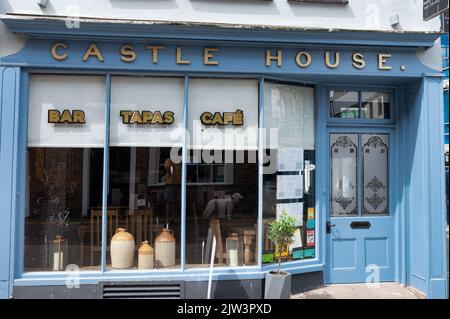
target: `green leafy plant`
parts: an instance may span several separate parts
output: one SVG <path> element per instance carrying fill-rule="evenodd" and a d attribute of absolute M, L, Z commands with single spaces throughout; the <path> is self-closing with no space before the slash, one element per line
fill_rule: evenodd
<path fill-rule="evenodd" d="M 278 262 L 277 275 L 280 275 L 280 269 L 282 257 L 282 250 L 285 245 L 289 245 L 294 241 L 293 237 L 296 230 L 296 219 L 293 217 L 288 215 L 286 211 L 283 209 L 279 217 L 279 218 L 273 221 L 269 224 L 268 233 L 268 238 L 276 245 L 277 249 Z"/>

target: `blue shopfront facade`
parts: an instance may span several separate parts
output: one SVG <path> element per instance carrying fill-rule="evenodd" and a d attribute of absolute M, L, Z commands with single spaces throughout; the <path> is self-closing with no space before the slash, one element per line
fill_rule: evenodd
<path fill-rule="evenodd" d="M 120 23 L 111 21 L 82 21 L 80 29 L 68 29 L 57 19 L 29 19 L 11 16 L 3 19 L 11 31 L 26 34 L 28 39 L 24 48 L 17 53 L 0 59 L 0 94 L 1 116 L 0 163 L 4 181 L 1 185 L 1 211 L 0 290 L 2 298 L 41 297 L 53 295 L 61 297 L 105 297 L 113 285 L 176 284 L 183 298 L 205 298 L 208 278 L 212 278 L 217 288 L 214 297 L 263 297 L 265 273 L 276 266 L 265 262 L 264 223 L 266 194 L 263 164 L 264 144 L 260 138 L 256 146 L 259 162 L 255 177 L 256 247 L 254 264 L 243 267 L 216 267 L 211 275 L 208 268 L 190 267 L 190 243 L 186 236 L 192 229 L 186 212 L 191 208 L 187 164 L 181 167 L 179 243 L 179 266 L 174 268 L 145 270 L 111 270 L 108 264 L 110 238 L 106 231 L 101 233 L 98 268 L 74 273 L 70 271 L 28 271 L 24 257 L 34 247 L 25 244 L 27 209 L 29 172 L 30 123 L 39 119 L 30 118 L 30 102 L 41 89 L 34 84 L 48 76 L 69 75 L 96 76 L 102 79 L 104 109 L 100 180 L 99 193 L 102 229 L 108 228 L 110 176 L 106 173 L 112 164 L 112 120 L 115 76 L 181 78 L 181 125 L 188 130 L 195 102 L 190 101 L 190 88 L 199 86 L 198 79 L 250 80 L 257 82 L 257 107 L 253 113 L 244 111 L 246 121 L 253 120 L 258 128 L 265 127 L 270 99 L 266 92 L 271 83 L 299 86 L 313 89 L 314 184 L 314 201 L 308 205 L 314 212 L 307 228 L 314 242 L 311 258 L 286 261 L 282 268 L 294 275 L 294 289 L 306 289 L 309 285 L 374 281 L 389 281 L 412 286 L 426 293 L 428 298 L 448 298 L 445 232 L 444 194 L 443 121 L 442 74 L 422 64 L 416 54 L 417 49 L 432 47 L 438 35 L 365 32 L 340 32 L 264 29 L 240 29 L 224 26 L 177 25 Z M 335 164 L 338 145 L 353 145 L 345 156 L 353 160 L 355 184 L 352 188 L 355 208 L 349 213 L 337 210 L 354 204 L 334 201 Z M 382 150 L 384 185 L 366 187 L 364 176 L 371 174 L 369 151 L 370 139 L 375 138 Z M 363 116 L 366 92 L 381 92 L 389 102 L 389 109 L 381 112 L 379 117 Z M 337 93 L 354 92 L 354 106 L 347 108 L 347 113 L 330 111 Z M 378 200 L 379 189 L 385 189 L 383 209 L 372 215 L 366 212 L 365 199 Z M 188 142 L 185 135 L 180 145 L 186 150 Z M 183 150 L 182 156 L 185 160 L 190 153 Z M 50 90 L 43 95 L 56 93 Z M 76 281 L 78 288 L 71 288 Z"/>

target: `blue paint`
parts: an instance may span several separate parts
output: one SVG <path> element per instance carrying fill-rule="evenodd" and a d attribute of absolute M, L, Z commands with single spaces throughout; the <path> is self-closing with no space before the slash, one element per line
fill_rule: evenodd
<path fill-rule="evenodd" d="M 182 148 L 182 178 L 181 189 L 182 193 L 181 200 L 181 213 L 183 217 L 181 219 L 181 270 L 185 270 L 186 259 L 185 255 L 186 243 L 186 220 L 183 216 L 186 216 L 186 189 L 187 167 L 188 158 L 189 154 L 188 149 L 188 142 L 187 133 L 189 128 L 188 125 L 189 120 L 188 119 L 189 103 L 188 105 L 189 80 L 188 76 L 185 76 L 184 81 L 184 98 L 183 115 L 183 119 L 184 127 L 185 131 L 183 135 Z"/>
<path fill-rule="evenodd" d="M 328 132 L 332 130 L 367 132 L 378 131 L 391 133 L 391 181 L 391 206 L 392 225 L 387 235 L 381 234 L 367 245 L 378 251 L 383 244 L 383 236 L 393 241 L 393 256 L 370 255 L 368 261 L 376 258 L 394 263 L 394 271 L 382 275 L 403 284 L 409 284 L 424 291 L 432 298 L 446 298 L 445 236 L 443 208 L 442 127 L 438 130 L 438 123 L 443 123 L 444 112 L 435 112 L 438 106 L 442 110 L 443 99 L 439 97 L 440 74 L 423 65 L 416 57 L 415 48 L 431 46 L 438 35 L 352 32 L 329 33 L 323 32 L 314 33 L 291 31 L 186 28 L 178 26 L 133 26 L 98 24 L 87 24 L 79 29 L 68 31 L 57 23 L 30 21 L 8 18 L 6 23 L 14 30 L 32 34 L 24 49 L 18 53 L 0 60 L 0 166 L 4 179 L 11 182 L 0 184 L 0 246 L 0 264 L 0 297 L 5 298 L 11 296 L 13 285 L 64 285 L 67 273 L 23 273 L 23 238 L 28 85 L 28 72 L 105 74 L 109 78 L 110 74 L 180 75 L 185 77 L 185 118 L 188 110 L 186 90 L 189 76 L 240 77 L 259 79 L 261 90 L 265 79 L 277 79 L 293 82 L 314 84 L 316 97 L 316 219 L 315 223 L 316 247 L 314 258 L 284 263 L 283 269 L 294 274 L 324 270 L 325 282 L 332 282 L 329 274 L 330 256 L 326 243 L 325 225 L 329 205 L 328 146 Z M 381 88 L 390 90 L 395 100 L 391 120 L 374 122 L 366 120 L 357 120 L 350 123 L 328 119 L 327 87 L 336 87 L 336 84 L 352 87 Z M 96 283 L 102 280 L 150 280 L 165 277 L 183 280 L 207 280 L 207 269 L 185 269 L 185 240 L 183 236 L 181 269 L 146 271 L 105 271 L 106 251 L 102 250 L 102 271 L 81 273 L 81 284 Z M 258 209 L 259 251 L 257 266 L 231 269 L 217 267 L 212 278 L 220 280 L 263 278 L 266 271 L 273 270 L 277 265 L 262 265 L 262 182 L 260 166 Z M 50 56 L 50 46 L 59 40 L 69 44 L 69 58 L 59 63 Z M 283 54 L 283 67 L 265 66 L 265 48 L 275 50 L 281 47 Z M 325 50 L 341 52 L 341 65 L 332 71 L 325 66 L 322 55 Z M 134 63 L 120 62 L 119 47 L 131 43 L 136 49 L 138 57 Z M 106 61 L 100 63 L 93 57 L 87 62 L 81 61 L 88 44 L 97 43 Z M 221 63 L 217 66 L 203 66 L 203 47 L 217 47 L 221 50 L 214 57 Z M 295 53 L 301 50 L 309 51 L 313 60 L 310 67 L 302 69 L 295 64 Z M 393 54 L 387 65 L 393 65 L 392 71 L 378 71 L 376 57 L 379 52 Z M 166 46 L 159 56 L 159 63 L 155 66 L 151 61 L 151 52 L 144 49 L 145 44 L 162 44 Z M 363 52 L 367 64 L 364 70 L 357 70 L 350 65 L 352 52 Z M 105 224 L 108 160 L 108 147 L 104 151 L 103 207 Z M 183 47 L 183 57 L 191 59 L 191 65 L 185 66 L 175 64 L 175 46 Z M 264 94 L 260 89 L 259 124 L 264 122 Z M 105 121 L 109 121 L 109 85 L 107 80 Z M 373 221 L 375 234 L 383 224 L 382 217 Z M 110 136 L 105 129 L 105 147 Z M 182 211 L 185 215 L 185 197 L 182 201 Z M 406 71 L 400 71 L 400 65 L 406 65 Z M 185 225 L 182 221 L 182 234 L 185 234 Z M 105 41 L 104 36 L 111 36 L 111 41 Z M 260 156 L 263 145 L 259 143 Z M 101 238 L 106 243 L 105 232 Z M 355 281 L 351 276 L 346 282 Z"/>
<path fill-rule="evenodd" d="M 101 269 L 104 273 L 106 270 L 107 253 L 106 248 L 108 240 L 106 231 L 107 227 L 108 196 L 109 184 L 109 142 L 110 136 L 109 132 L 110 120 L 111 94 L 111 78 L 110 74 L 107 74 L 105 80 L 105 123 L 104 139 L 103 156 L 103 179 L 102 202 L 102 231 L 101 236 L 102 240 L 101 259 Z"/>
<path fill-rule="evenodd" d="M 263 180 L 264 170 L 263 166 L 264 152 L 264 140 L 261 138 L 259 138 L 258 145 L 258 226 L 257 224 L 258 230 L 258 258 L 257 262 L 262 268 L 263 233 Z M 264 120 L 265 99 L 264 98 L 264 77 L 259 78 L 259 99 L 258 103 L 259 113 L 259 119 L 258 124 L 260 128 L 265 127 Z"/>

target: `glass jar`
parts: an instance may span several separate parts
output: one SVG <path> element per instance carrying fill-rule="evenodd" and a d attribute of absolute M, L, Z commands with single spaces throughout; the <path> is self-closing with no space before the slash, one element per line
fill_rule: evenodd
<path fill-rule="evenodd" d="M 231 267 L 235 267 L 242 266 L 243 264 L 243 242 L 242 240 L 237 233 L 232 233 L 226 240 L 226 247 L 227 257 L 226 255 L 227 266 Z"/>
<path fill-rule="evenodd" d="M 65 270 L 67 264 L 68 250 L 68 243 L 67 239 L 65 239 L 60 235 L 56 235 L 54 240 L 48 242 L 49 247 L 48 248 L 48 253 L 49 269 L 55 271 L 61 271 Z"/>

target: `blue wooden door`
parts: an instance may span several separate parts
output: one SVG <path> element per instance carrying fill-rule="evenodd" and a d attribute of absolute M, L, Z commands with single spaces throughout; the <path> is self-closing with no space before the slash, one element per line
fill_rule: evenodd
<path fill-rule="evenodd" d="M 327 241 L 327 283 L 342 283 L 394 281 L 394 220 L 392 215 L 390 189 L 389 183 L 391 151 L 390 143 L 391 137 L 389 132 L 378 133 L 366 132 L 347 132 L 331 131 L 328 136 L 329 140 L 329 197 L 326 235 Z"/>

